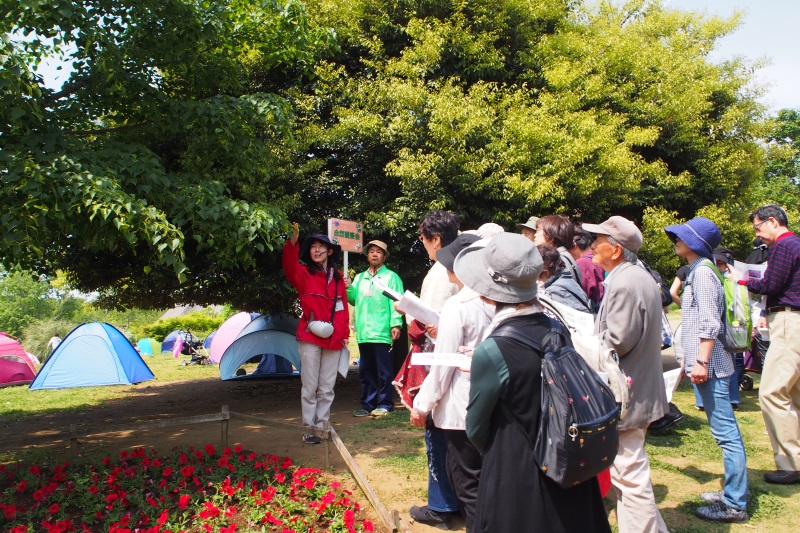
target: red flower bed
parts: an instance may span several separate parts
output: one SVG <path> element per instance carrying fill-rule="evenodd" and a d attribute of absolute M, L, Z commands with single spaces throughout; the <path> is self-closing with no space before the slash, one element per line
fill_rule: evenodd
<path fill-rule="evenodd" d="M 175 448 L 169 455 L 161 456 L 154 450 L 137 449 L 91 463 L 73 465 L 68 461 L 58 465 L 36 464 L 0 464 L 0 529 L 13 533 L 36 532 L 70 532 L 149 533 L 265 531 L 280 533 L 322 531 L 355 533 L 374 531 L 370 521 L 359 519 L 359 504 L 352 500 L 352 494 L 335 481 L 326 482 L 318 469 L 294 467 L 291 458 L 242 451 L 241 447 L 225 448 L 220 454 L 210 443 L 203 450 Z"/>

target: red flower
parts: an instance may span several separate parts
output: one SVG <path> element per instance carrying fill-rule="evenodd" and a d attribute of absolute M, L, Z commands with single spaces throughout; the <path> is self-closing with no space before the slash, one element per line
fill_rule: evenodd
<path fill-rule="evenodd" d="M 17 509 L 15 505 L 8 505 L 4 510 L 4 517 L 10 520 L 14 518 L 16 514 Z"/>
<path fill-rule="evenodd" d="M 368 532 L 374 532 L 374 528 L 373 524 L 369 521 L 364 519 L 363 524 L 364 530 Z"/>
<path fill-rule="evenodd" d="M 167 522 L 168 518 L 168 510 L 164 509 L 157 520 L 158 525 L 163 525 Z"/>
<path fill-rule="evenodd" d="M 24 479 L 17 485 L 16 490 L 16 492 L 23 492 L 27 487 L 27 481 L 28 480 Z"/>
<path fill-rule="evenodd" d="M 355 519 L 354 512 L 349 509 L 344 511 L 343 517 L 343 521 L 346 526 L 350 527 L 354 525 Z"/>
<path fill-rule="evenodd" d="M 38 490 L 33 493 L 33 499 L 38 502 L 44 499 L 44 493 L 42 490 Z"/>
<path fill-rule="evenodd" d="M 185 509 L 190 501 L 191 497 L 187 494 L 184 494 L 179 497 L 178 505 L 180 509 Z"/>
<path fill-rule="evenodd" d="M 216 454 L 216 452 L 215 447 L 211 444 L 207 444 L 204 449 L 209 456 L 212 456 Z"/>
<path fill-rule="evenodd" d="M 99 490 L 97 486 L 93 485 L 91 485 L 90 487 L 89 485 L 88 492 L 91 494 L 97 494 Z"/>
<path fill-rule="evenodd" d="M 186 465 L 181 468 L 181 475 L 186 478 L 190 477 L 194 474 L 195 470 L 194 466 L 188 465 Z"/>
<path fill-rule="evenodd" d="M 60 509 L 60 505 L 58 503 L 54 503 L 49 507 L 49 511 L 52 515 L 53 514 L 57 513 Z"/>
<path fill-rule="evenodd" d="M 35 465 L 31 465 L 28 470 L 29 470 L 30 473 L 35 476 L 39 476 L 40 475 L 40 471 L 39 467 Z"/>
<path fill-rule="evenodd" d="M 9 533 L 25 533 L 28 531 L 28 527 L 24 525 L 19 525 L 9 530 Z"/>
<path fill-rule="evenodd" d="M 167 467 L 165 468 L 164 468 L 162 473 L 163 477 L 170 477 L 173 473 L 174 472 L 172 468 L 171 467 Z"/>
<path fill-rule="evenodd" d="M 281 525 L 282 521 L 279 519 L 273 516 L 270 512 L 266 512 L 264 517 L 262 520 L 263 523 L 268 523 L 276 525 Z"/>
<path fill-rule="evenodd" d="M 285 475 L 282 473 L 276 473 L 275 476 L 275 480 L 279 483 L 284 483 L 285 479 Z"/>
<path fill-rule="evenodd" d="M 235 453 L 240 454 L 238 453 L 242 453 L 243 449 L 244 448 L 240 445 L 235 445 L 233 449 Z"/>

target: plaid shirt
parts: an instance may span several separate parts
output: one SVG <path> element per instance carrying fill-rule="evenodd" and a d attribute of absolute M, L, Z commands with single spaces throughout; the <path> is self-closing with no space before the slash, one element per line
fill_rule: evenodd
<path fill-rule="evenodd" d="M 767 295 L 767 308 L 775 306 L 787 306 L 800 307 L 800 239 L 794 233 L 788 232 L 780 236 L 769 250 L 767 266 L 763 279 L 757 280 L 749 280 L 746 284 L 749 291 L 758 294 Z"/>
<path fill-rule="evenodd" d="M 704 261 L 708 266 L 708 259 L 698 258 L 690 266 L 681 300 L 681 321 L 682 327 L 681 342 L 684 356 L 685 372 L 690 375 L 698 355 L 701 339 L 715 339 L 708 367 L 709 377 L 726 378 L 732 375 L 734 371 L 732 356 L 723 347 L 718 337 L 722 327 L 722 314 L 724 307 L 724 295 L 723 288 L 716 274 L 707 266 L 700 266 Z"/>

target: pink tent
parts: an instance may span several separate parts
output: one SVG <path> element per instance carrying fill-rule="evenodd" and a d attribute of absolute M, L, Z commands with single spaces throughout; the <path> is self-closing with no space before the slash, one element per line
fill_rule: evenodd
<path fill-rule="evenodd" d="M 209 360 L 214 363 L 218 364 L 224 352 L 233 342 L 244 328 L 258 315 L 245 312 L 240 312 L 227 319 L 219 328 L 216 332 L 211 342 L 209 349 Z"/>
<path fill-rule="evenodd" d="M 15 385 L 28 384 L 35 378 L 35 372 L 31 369 L 26 361 L 19 357 L 14 355 L 5 355 L 0 357 L 0 387 Z"/>
<path fill-rule="evenodd" d="M 33 356 L 25 351 L 17 340 L 9 336 L 2 332 L 0 332 L 0 356 L 14 356 L 19 358 L 26 363 L 34 374 L 36 373 L 36 366 L 38 363 Z"/>

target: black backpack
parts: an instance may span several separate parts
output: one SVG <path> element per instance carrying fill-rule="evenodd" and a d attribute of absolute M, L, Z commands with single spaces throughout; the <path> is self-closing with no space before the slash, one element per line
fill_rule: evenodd
<path fill-rule="evenodd" d="M 638 261 L 641 265 L 650 275 L 658 285 L 660 290 L 661 302 L 662 307 L 668 306 L 673 302 L 670 290 L 670 286 L 664 282 L 662 278 L 658 272 L 654 270 L 639 258 Z"/>
<path fill-rule="evenodd" d="M 541 412 L 536 442 L 531 444 L 534 450 L 535 461 L 544 474 L 564 488 L 569 488 L 592 478 L 610 467 L 616 457 L 618 445 L 618 425 L 620 409 L 611 390 L 567 341 L 568 334 L 560 325 L 548 333 L 541 342 L 512 324 L 502 324 L 492 333 L 492 337 L 499 336 L 513 339 L 541 354 L 542 366 Z M 507 406 L 501 402 L 502 409 L 520 428 L 530 442 L 528 434 Z"/>

